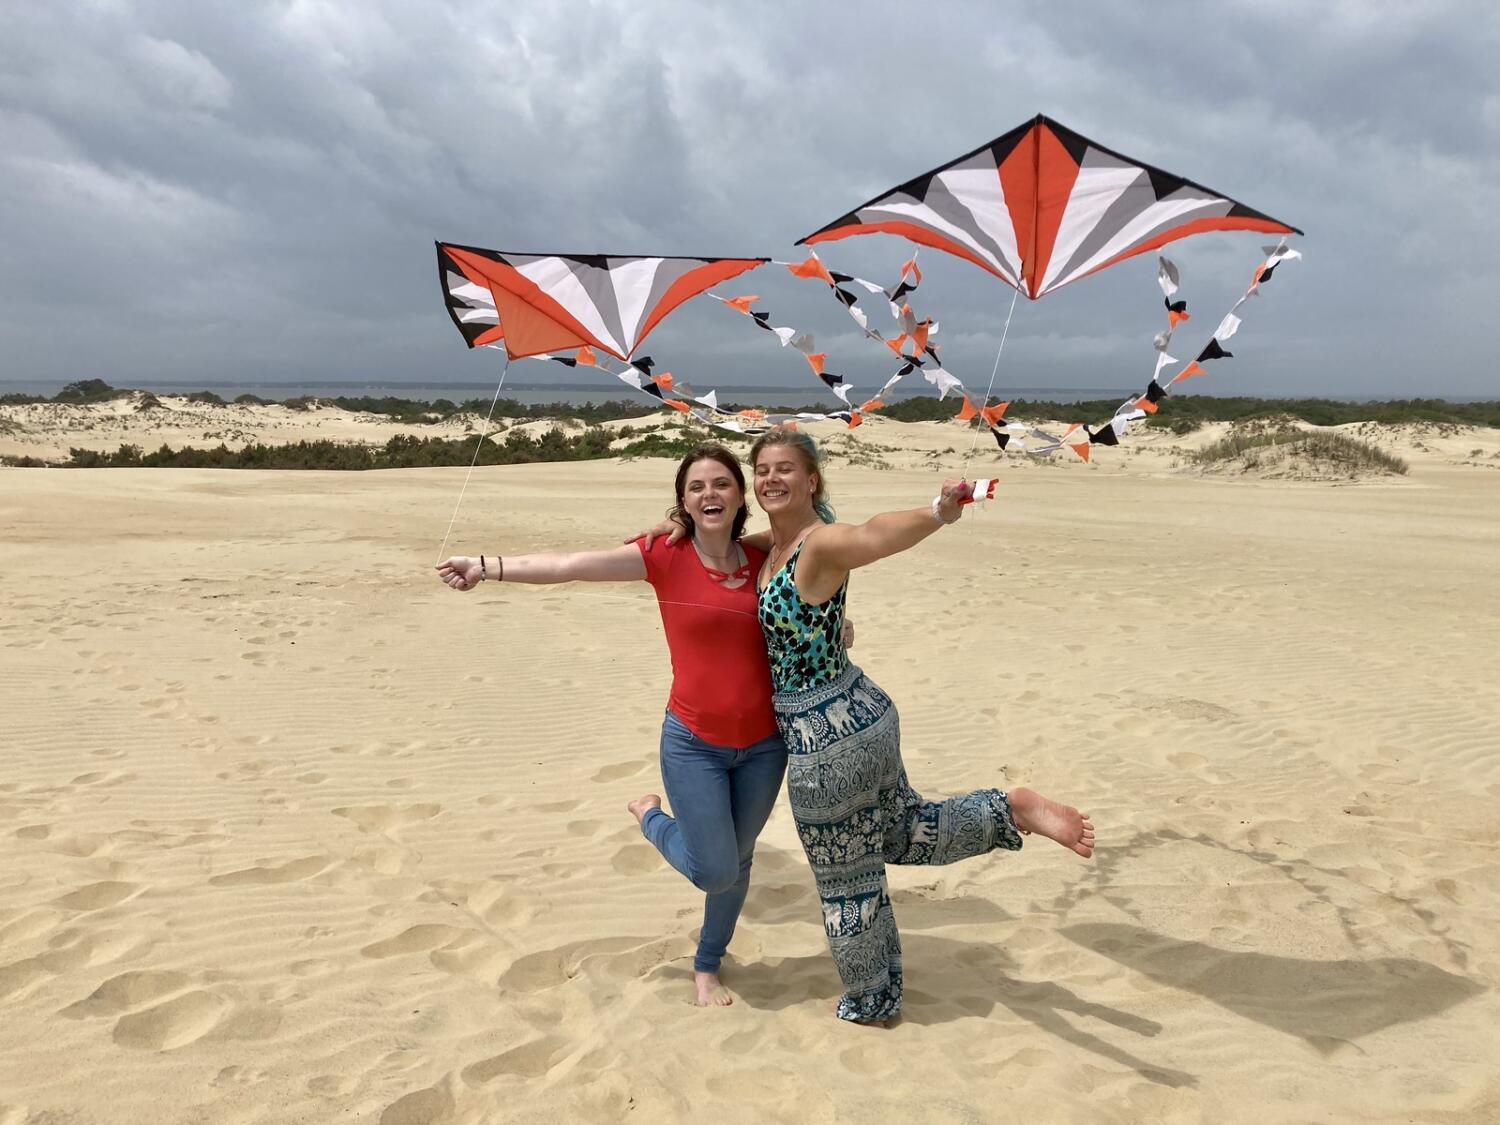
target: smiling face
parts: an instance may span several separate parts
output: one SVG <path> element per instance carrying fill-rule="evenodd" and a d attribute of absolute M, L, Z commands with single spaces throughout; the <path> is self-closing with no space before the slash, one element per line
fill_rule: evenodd
<path fill-rule="evenodd" d="M 745 505 L 744 492 L 729 469 L 714 458 L 705 458 L 689 465 L 683 478 L 680 504 L 697 529 L 710 532 L 731 529 L 736 516 Z"/>
<path fill-rule="evenodd" d="M 813 510 L 813 499 L 819 486 L 819 475 L 809 467 L 804 451 L 790 444 L 770 444 L 758 450 L 753 468 L 755 496 L 762 509 L 772 517 Z"/>

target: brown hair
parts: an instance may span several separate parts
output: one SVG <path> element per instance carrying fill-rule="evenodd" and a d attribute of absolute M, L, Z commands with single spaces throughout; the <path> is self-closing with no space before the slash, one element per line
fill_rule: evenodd
<path fill-rule="evenodd" d="M 769 447 L 784 446 L 792 448 L 799 454 L 806 470 L 817 475 L 818 483 L 812 497 L 813 510 L 824 523 L 835 523 L 836 519 L 834 511 L 827 499 L 825 474 L 822 467 L 820 453 L 815 441 L 802 431 L 781 426 L 777 426 L 765 432 L 756 439 L 751 448 L 749 459 L 753 469 L 757 465 L 761 452 Z"/>
<path fill-rule="evenodd" d="M 746 500 L 746 482 L 739 462 L 728 449 L 716 442 L 706 442 L 696 447 L 685 456 L 679 466 L 675 480 L 675 505 L 667 511 L 668 518 L 676 520 L 684 525 L 689 536 L 695 533 L 694 521 L 684 507 L 685 484 L 688 471 L 693 465 L 704 460 L 713 460 L 729 471 L 743 495 L 741 505 L 734 516 L 731 528 L 731 540 L 739 540 L 748 516 L 748 506 Z"/>

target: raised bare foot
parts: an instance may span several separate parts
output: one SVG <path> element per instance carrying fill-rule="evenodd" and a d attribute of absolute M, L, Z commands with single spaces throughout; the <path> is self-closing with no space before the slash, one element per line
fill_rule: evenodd
<path fill-rule="evenodd" d="M 697 1006 L 730 1006 L 733 1002 L 733 997 L 722 984 L 716 972 L 694 971 Z"/>
<path fill-rule="evenodd" d="M 1091 857 L 1094 845 L 1094 831 L 1089 815 L 1069 806 L 1047 799 L 1027 788 L 1015 788 L 1007 794 L 1013 820 L 1018 830 L 1025 834 L 1036 833 L 1055 841 L 1085 858 Z"/>
<path fill-rule="evenodd" d="M 662 803 L 659 795 L 653 794 L 646 794 L 628 803 L 627 807 L 639 825 L 648 811 L 653 808 L 660 808 Z"/>

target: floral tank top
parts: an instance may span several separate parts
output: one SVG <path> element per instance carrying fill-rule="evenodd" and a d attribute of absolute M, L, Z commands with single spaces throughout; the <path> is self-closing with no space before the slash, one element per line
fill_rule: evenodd
<path fill-rule="evenodd" d="M 816 606 L 805 602 L 797 590 L 795 580 L 796 565 L 806 539 L 793 550 L 787 562 L 759 593 L 757 609 L 766 644 L 774 690 L 779 693 L 799 691 L 828 682 L 838 677 L 850 663 L 841 640 L 848 578 L 830 599 Z"/>

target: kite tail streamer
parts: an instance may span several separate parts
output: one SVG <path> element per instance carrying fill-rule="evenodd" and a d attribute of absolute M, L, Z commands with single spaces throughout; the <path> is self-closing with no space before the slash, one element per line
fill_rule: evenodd
<path fill-rule="evenodd" d="M 1020 292 L 1019 287 L 1013 287 L 1013 295 L 992 371 L 983 402 L 987 407 L 993 388 L 1015 307 Z M 976 426 L 974 437 L 970 449 L 966 455 L 961 474 L 966 480 L 967 474 L 967 468 L 979 438 L 980 430 Z"/>
<path fill-rule="evenodd" d="M 497 387 L 473 458 L 467 472 L 449 524 L 439 548 L 437 562 L 441 563 L 446 556 L 444 552 L 457 517 L 468 482 L 489 432 L 489 425 L 508 371 L 509 359 L 507 355 Z"/>

